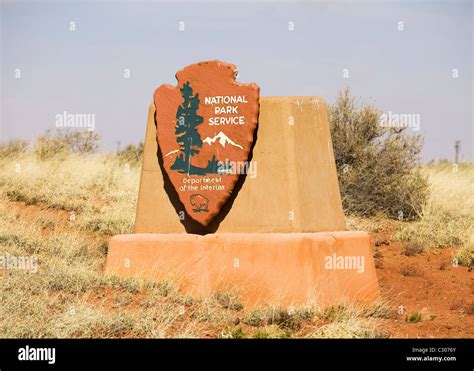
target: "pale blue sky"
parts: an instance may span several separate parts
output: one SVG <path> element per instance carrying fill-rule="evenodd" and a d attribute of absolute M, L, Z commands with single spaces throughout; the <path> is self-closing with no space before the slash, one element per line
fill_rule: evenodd
<path fill-rule="evenodd" d="M 473 161 L 473 2 L 466 1 L 342 2 L 213 2 L 205 1 L 183 2 L 88 2 L 2 1 L 1 20 L 1 140 L 22 137 L 30 139 L 55 126 L 55 115 L 66 111 L 73 113 L 96 113 L 96 130 L 102 135 L 101 146 L 107 149 L 115 149 L 118 140 L 123 144 L 140 142 L 144 136 L 147 112 L 154 90 L 163 83 L 175 84 L 174 74 L 183 67 L 194 62 L 217 59 L 237 64 L 241 82 L 255 82 L 261 87 L 261 95 L 315 95 L 324 97 L 328 103 L 333 103 L 342 87 L 348 85 L 354 94 L 388 112 L 421 114 L 421 132 L 426 137 L 422 158 L 453 158 L 455 139 L 461 139 L 461 154 L 465 160 Z M 131 70 L 130 80 L 123 77 L 125 67 Z M 69 31 L 69 21 L 76 22 L 76 31 Z M 344 68 L 349 69 L 349 79 L 342 78 Z M 184 33 L 178 29 L 180 20 L 186 25 Z M 21 70 L 21 79 L 14 78 L 16 68 Z M 398 21 L 404 22 L 404 31 L 398 31 Z M 457 80 L 452 77 L 453 69 L 460 71 Z M 294 31 L 287 30 L 289 21 L 294 22 Z"/>

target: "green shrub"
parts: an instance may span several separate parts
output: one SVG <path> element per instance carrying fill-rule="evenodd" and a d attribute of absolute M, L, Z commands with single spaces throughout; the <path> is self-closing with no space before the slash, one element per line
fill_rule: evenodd
<path fill-rule="evenodd" d="M 380 118 L 381 112 L 369 104 L 360 104 L 357 99 L 351 96 L 348 87 L 340 95 L 335 104 L 329 107 L 329 118 L 342 199 L 344 209 L 350 213 L 362 216 L 373 216 L 380 212 L 389 217 L 402 218 L 406 220 L 417 218 L 426 200 L 428 187 L 426 178 L 421 174 L 418 167 L 422 140 L 420 135 L 412 136 L 405 133 L 403 128 L 391 128 L 380 125 Z"/>
<path fill-rule="evenodd" d="M 412 313 L 414 314 L 407 315 L 405 320 L 409 323 L 417 323 L 421 321 L 422 321 L 422 315 L 419 313 Z"/>

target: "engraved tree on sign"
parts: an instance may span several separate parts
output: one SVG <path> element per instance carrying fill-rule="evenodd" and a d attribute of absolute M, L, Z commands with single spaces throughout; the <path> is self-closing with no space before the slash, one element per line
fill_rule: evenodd
<path fill-rule="evenodd" d="M 202 147 L 203 143 L 200 135 L 197 129 L 198 126 L 203 123 L 203 117 L 196 114 L 199 107 L 199 94 L 193 95 L 193 91 L 188 80 L 180 90 L 182 94 L 183 102 L 178 108 L 176 115 L 177 122 L 175 128 L 176 140 L 179 145 L 181 153 L 176 159 L 170 169 L 190 175 L 202 175 L 216 173 L 218 162 L 214 155 L 208 164 L 205 168 L 196 167 L 191 164 L 191 157 L 197 155 Z"/>
<path fill-rule="evenodd" d="M 180 147 L 181 153 L 177 158 L 171 168 L 183 172 L 190 173 L 190 163 L 191 157 L 199 153 L 199 150 L 202 146 L 202 140 L 197 130 L 197 126 L 203 122 L 203 118 L 197 114 L 199 103 L 199 94 L 193 95 L 193 91 L 189 82 L 186 82 L 180 90 L 183 98 L 183 103 L 178 108 L 176 115 L 177 122 L 176 123 L 175 133 L 177 137 L 177 141 Z"/>

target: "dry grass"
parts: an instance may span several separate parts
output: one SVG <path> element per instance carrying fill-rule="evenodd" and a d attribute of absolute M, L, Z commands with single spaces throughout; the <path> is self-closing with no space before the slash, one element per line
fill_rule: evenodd
<path fill-rule="evenodd" d="M 65 158 L 53 158 L 48 161 L 42 161 L 31 155 L 22 155 L 14 158 L 0 160 L 0 184 L 3 190 L 3 197 L 15 202 L 23 202 L 29 205 L 43 205 L 47 207 L 66 211 L 71 213 L 74 226 L 84 231 L 107 235 L 130 233 L 133 229 L 134 215 L 139 179 L 139 166 L 127 166 L 112 156 L 102 155 L 70 155 Z"/>
<path fill-rule="evenodd" d="M 420 244 L 426 248 L 460 247 L 457 257 L 461 264 L 470 265 L 474 255 L 474 164 L 460 164 L 457 169 L 451 164 L 441 164 L 434 166 L 428 166 L 423 170 L 428 176 L 430 187 L 430 196 L 427 204 L 423 209 L 420 221 L 412 223 L 405 223 L 395 237 L 396 239 Z"/>
<path fill-rule="evenodd" d="M 371 218 L 363 218 L 351 215 L 346 216 L 346 224 L 349 230 L 363 230 L 373 233 L 391 234 L 395 231 L 392 239 L 404 242 L 404 254 L 408 256 L 417 255 L 428 249 L 452 247 L 459 248 L 456 257 L 461 265 L 473 266 L 474 253 L 474 164 L 460 164 L 457 168 L 448 162 L 435 165 L 427 166 L 423 168 L 422 172 L 428 179 L 430 190 L 427 204 L 423 207 L 420 217 L 417 221 L 387 220 L 382 214 Z"/>
<path fill-rule="evenodd" d="M 143 282 L 102 275 L 109 235 L 132 232 L 139 177 L 139 166 L 126 167 L 122 160 L 109 155 L 69 155 L 41 161 L 32 155 L 23 152 L 0 158 L 0 256 L 36 256 L 40 266 L 36 273 L 13 269 L 1 270 L 0 303 L 0 333 L 6 338 L 125 337 L 187 337 L 260 338 L 304 337 L 383 337 L 377 330 L 379 320 L 388 310 L 380 310 L 387 305 L 364 308 L 337 307 L 320 312 L 313 308 L 302 308 L 290 313 L 284 308 L 268 307 L 248 310 L 240 304 L 239 298 L 228 292 L 219 292 L 211 297 L 198 299 L 182 296 L 173 282 Z"/>
<path fill-rule="evenodd" d="M 313 337 L 328 338 L 370 338 L 387 336 L 377 331 L 381 318 L 389 318 L 393 311 L 386 302 L 365 309 L 340 305 L 320 311 L 316 308 L 301 308 L 290 313 L 286 308 L 265 307 L 249 310 L 241 305 L 238 297 L 228 292 L 217 292 L 212 297 L 199 299 L 182 296 L 174 282 L 139 282 L 135 280 L 105 277 L 103 273 L 108 239 L 113 234 L 132 232 L 139 177 L 139 165 L 126 166 L 122 160 L 110 155 L 70 155 L 42 161 L 27 153 L 22 151 L 0 159 L 0 255 L 35 256 L 40 260 L 37 273 L 14 270 L 1 270 L 0 303 L 0 332 L 6 337 L 198 337 L 253 338 Z M 455 174 L 446 166 L 425 168 L 431 184 L 431 198 L 420 220 L 413 223 L 389 222 L 381 216 L 370 219 L 347 217 L 347 225 L 353 229 L 362 229 L 377 233 L 388 233 L 395 228 L 400 230 L 396 238 L 408 241 L 405 252 L 409 255 L 421 252 L 420 247 L 460 246 L 458 257 L 466 264 L 472 256 L 472 237 L 474 201 L 471 197 L 474 171 L 472 166 L 461 166 Z M 36 210 L 25 218 L 21 211 Z"/>

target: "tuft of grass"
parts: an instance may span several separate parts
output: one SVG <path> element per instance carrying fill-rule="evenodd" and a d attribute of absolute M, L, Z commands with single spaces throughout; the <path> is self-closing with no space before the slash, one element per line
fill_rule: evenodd
<path fill-rule="evenodd" d="M 403 245 L 403 254 L 406 256 L 415 256 L 421 254 L 424 250 L 424 246 L 418 241 L 412 241 L 414 242 L 409 242 Z"/>
<path fill-rule="evenodd" d="M 332 322 L 336 322 L 347 319 L 348 315 L 350 315 L 350 310 L 347 306 L 341 305 L 334 305 L 336 306 L 331 306 L 326 309 L 320 316 L 322 318 L 326 320 L 328 320 Z"/>
<path fill-rule="evenodd" d="M 362 316 L 369 318 L 383 318 L 387 319 L 392 318 L 396 315 L 396 310 L 392 308 L 387 300 L 383 299 L 379 299 L 377 302 L 372 305 L 361 308 L 359 310 Z"/>
<path fill-rule="evenodd" d="M 275 325 L 271 325 L 259 328 L 252 334 L 252 338 L 257 339 L 270 339 L 287 338 L 291 337 L 291 333 L 287 329 L 283 329 Z"/>
<path fill-rule="evenodd" d="M 377 327 L 376 322 L 372 319 L 361 320 L 357 318 L 352 317 L 337 322 L 333 322 L 316 328 L 305 337 L 311 338 L 383 338 L 388 336 L 377 331 Z"/>
<path fill-rule="evenodd" d="M 423 272 L 420 269 L 413 265 L 406 265 L 401 268 L 400 272 L 403 276 L 408 277 L 419 277 L 423 276 Z"/>
<path fill-rule="evenodd" d="M 114 290 L 118 290 L 128 292 L 134 294 L 139 293 L 143 287 L 143 283 L 134 278 L 124 278 L 116 276 L 106 276 L 102 278 L 101 286 L 111 287 Z"/>
<path fill-rule="evenodd" d="M 132 302 L 133 298 L 133 296 L 129 293 L 120 293 L 120 292 L 116 294 L 113 299 L 113 306 L 114 308 L 118 308 L 123 307 L 128 305 Z"/>
<path fill-rule="evenodd" d="M 246 313 L 245 317 L 242 320 L 243 323 L 253 327 L 258 327 L 263 326 L 267 323 L 266 319 L 265 312 L 260 309 L 253 309 Z"/>
<path fill-rule="evenodd" d="M 471 303 L 467 305 L 466 310 L 466 314 L 470 316 L 473 316 L 474 314 L 474 302 L 471 302 Z"/>
<path fill-rule="evenodd" d="M 245 338 L 246 336 L 243 329 L 239 326 L 232 328 L 223 330 L 221 333 L 221 338 L 230 339 L 238 339 Z"/>
<path fill-rule="evenodd" d="M 219 291 L 214 294 L 214 296 L 217 301 L 223 308 L 238 311 L 242 309 L 243 307 L 238 296 L 234 293 L 227 291 Z"/>
<path fill-rule="evenodd" d="M 417 323 L 422 321 L 422 316 L 421 314 L 416 312 L 417 313 L 413 313 L 406 316 L 406 322 L 411 323 Z"/>
<path fill-rule="evenodd" d="M 279 307 L 272 309 L 269 313 L 267 323 L 271 325 L 276 325 L 282 329 L 297 330 L 301 329 L 302 322 L 300 318 L 296 314 L 290 313 L 286 309 Z"/>
<path fill-rule="evenodd" d="M 470 242 L 469 244 L 462 247 L 458 250 L 455 256 L 455 257 L 460 264 L 463 265 L 467 266 L 472 269 L 474 266 L 474 243 Z"/>
<path fill-rule="evenodd" d="M 315 315 L 313 308 L 300 308 L 290 311 L 281 307 L 264 307 L 262 308 L 254 309 L 247 312 L 245 316 L 241 319 L 243 323 L 253 327 L 271 326 L 273 325 L 286 330 L 296 331 L 303 327 L 303 324 L 312 321 Z"/>

